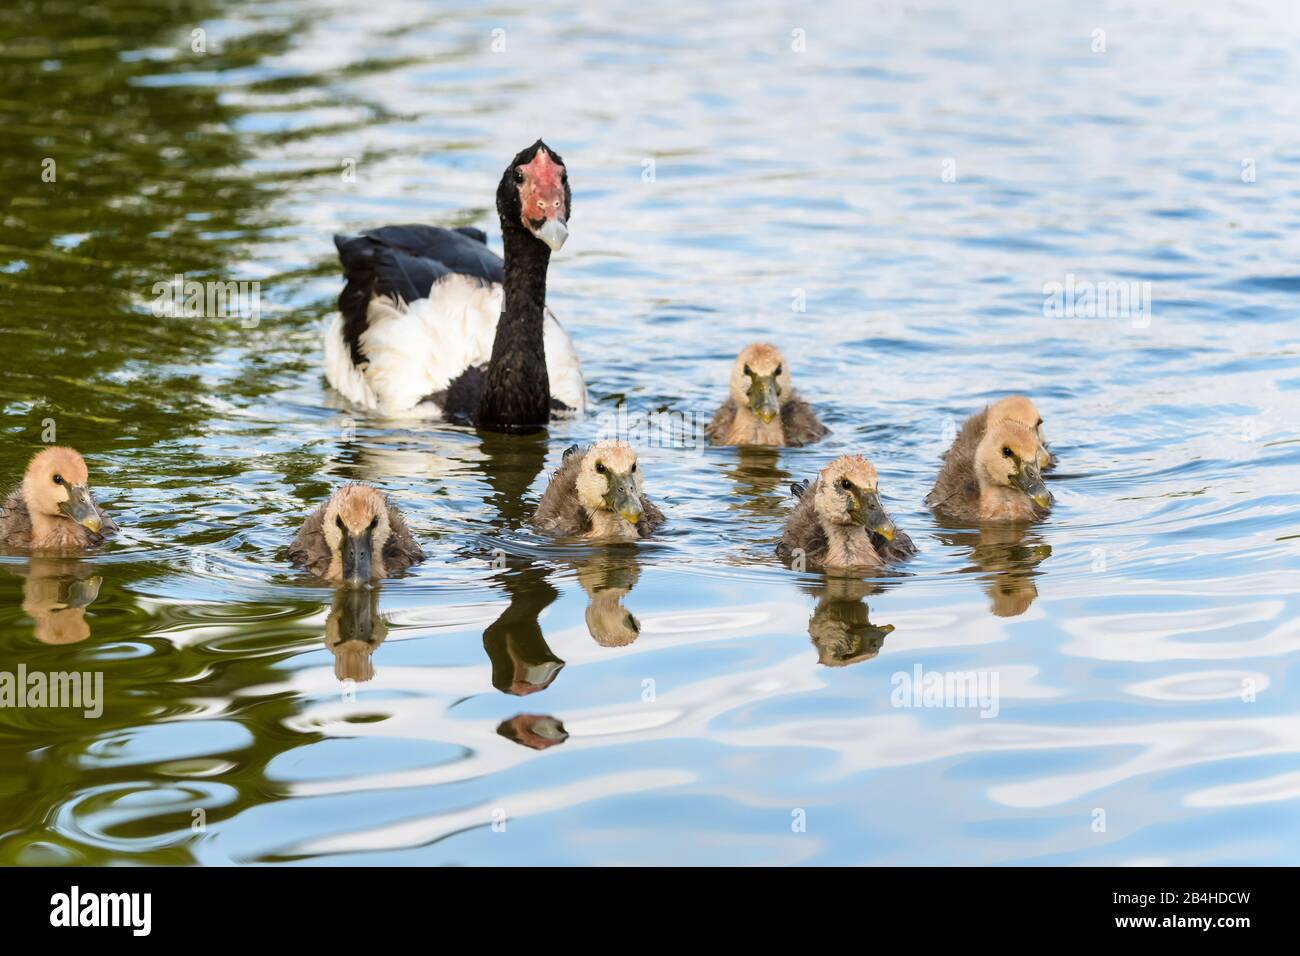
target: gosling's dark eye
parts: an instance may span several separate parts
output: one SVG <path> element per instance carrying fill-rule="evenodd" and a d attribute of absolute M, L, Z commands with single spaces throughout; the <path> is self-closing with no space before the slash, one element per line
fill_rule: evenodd
<path fill-rule="evenodd" d="M 743 369 L 744 375 L 752 377 L 754 373 L 752 371 L 748 365 L 745 365 Z"/>
<path fill-rule="evenodd" d="M 346 531 L 345 525 L 340 516 L 336 516 L 336 525 L 340 531 Z"/>
<path fill-rule="evenodd" d="M 377 526 L 379 522 L 378 516 L 374 516 L 369 524 L 369 530 L 374 530 Z"/>
<path fill-rule="evenodd" d="M 1040 428 L 1043 423 L 1043 419 L 1039 418 L 1036 423 L 1034 427 L 1036 428 Z"/>
<path fill-rule="evenodd" d="M 56 485 L 60 485 L 64 484 L 64 478 L 59 474 L 54 474 L 53 477 L 53 481 Z"/>
<path fill-rule="evenodd" d="M 782 373 L 782 366 L 778 365 L 775 370 L 773 374 L 776 376 L 780 376 Z"/>
<path fill-rule="evenodd" d="M 840 488 L 846 491 L 852 489 L 852 484 L 850 480 L 846 478 L 841 478 L 838 484 Z"/>
<path fill-rule="evenodd" d="M 1010 447 L 1003 447 L 1002 452 L 1003 456 L 1010 459 L 1014 457 L 1014 453 Z"/>
<path fill-rule="evenodd" d="M 603 463 L 597 462 L 595 466 L 596 473 L 604 474 L 607 470 Z"/>
<path fill-rule="evenodd" d="M 522 184 L 525 180 L 525 176 L 522 168 L 516 167 L 514 171 L 514 181 L 518 184 Z"/>
<path fill-rule="evenodd" d="M 635 461 L 631 467 L 630 471 L 634 473 L 637 471 L 637 463 L 636 464 Z"/>

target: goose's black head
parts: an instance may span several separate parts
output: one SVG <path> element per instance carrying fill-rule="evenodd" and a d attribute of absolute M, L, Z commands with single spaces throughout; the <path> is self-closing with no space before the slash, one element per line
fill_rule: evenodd
<path fill-rule="evenodd" d="M 497 206 L 503 230 L 523 228 L 554 251 L 559 250 L 567 237 L 567 226 L 571 205 L 571 197 L 566 170 L 562 159 L 540 140 L 515 156 L 503 174 L 497 193 Z"/>

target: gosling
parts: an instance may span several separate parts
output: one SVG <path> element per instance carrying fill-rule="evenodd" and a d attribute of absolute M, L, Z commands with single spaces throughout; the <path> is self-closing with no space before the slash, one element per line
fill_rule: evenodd
<path fill-rule="evenodd" d="M 713 445 L 802 446 L 822 439 L 829 431 L 818 419 L 811 406 L 794 392 L 787 363 L 778 349 L 770 344 L 754 343 L 742 350 L 734 363 L 730 378 L 730 396 L 718 409 L 705 432 Z"/>
<path fill-rule="evenodd" d="M 1041 478 L 1041 448 L 1035 430 L 1010 419 L 1002 419 L 979 435 L 964 428 L 946 454 L 936 483 L 926 499 L 927 505 L 939 512 L 961 521 L 1031 521 L 1044 517 L 1054 500 Z"/>
<path fill-rule="evenodd" d="M 558 536 L 598 539 L 644 539 L 665 522 L 664 514 L 644 495 L 643 481 L 636 454 L 630 446 L 621 442 L 602 441 L 584 450 L 573 444 L 564 452 L 561 466 L 552 476 L 532 519 L 533 526 L 541 531 Z"/>
<path fill-rule="evenodd" d="M 7 547 L 44 551 L 74 552 L 87 550 L 102 544 L 106 536 L 117 530 L 116 525 L 96 504 L 88 484 L 88 469 L 82 456 L 72 448 L 53 446 L 39 452 L 30 460 L 21 484 L 8 494 L 0 511 L 0 543 Z"/>
<path fill-rule="evenodd" d="M 878 568 L 913 555 L 917 550 L 909 536 L 897 528 L 883 509 L 879 496 L 877 473 L 869 461 L 860 455 L 845 455 L 827 465 L 811 485 L 806 481 L 791 486 L 799 502 L 787 520 L 782 538 L 777 546 L 777 554 L 785 563 L 809 570 L 831 570 L 845 568 Z"/>
<path fill-rule="evenodd" d="M 1026 396 L 1014 395 L 1002 398 L 968 418 L 958 434 L 956 443 L 965 440 L 977 445 L 988 427 L 1005 420 L 1013 421 L 1032 430 L 1039 443 L 1038 464 L 1041 472 L 1049 470 L 1057 465 L 1057 458 L 1047 445 L 1043 431 L 1043 419 L 1033 402 Z"/>
<path fill-rule="evenodd" d="M 339 487 L 329 499 L 307 518 L 289 548 L 288 556 L 291 563 L 334 585 L 359 586 L 398 573 L 423 560 L 424 554 L 411 533 L 401 512 L 376 489 L 356 482 Z"/>

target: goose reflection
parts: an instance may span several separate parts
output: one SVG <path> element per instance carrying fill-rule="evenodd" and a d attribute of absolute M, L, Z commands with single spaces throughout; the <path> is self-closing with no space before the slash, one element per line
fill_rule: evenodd
<path fill-rule="evenodd" d="M 519 714 L 502 722 L 496 730 L 499 735 L 534 750 L 544 750 L 565 742 L 569 736 L 561 721 L 549 715 Z"/>
<path fill-rule="evenodd" d="M 522 697 L 546 689 L 555 679 L 565 662 L 556 656 L 545 641 L 539 621 L 540 616 L 558 597 L 558 591 L 547 581 L 548 569 L 525 559 L 511 561 L 518 566 L 503 567 L 493 578 L 509 595 L 509 605 L 483 633 L 483 644 L 491 662 L 491 683 L 500 692 Z M 492 432 L 479 432 L 482 472 L 490 490 L 485 500 L 492 516 L 488 520 L 497 532 L 509 535 L 525 525 L 534 507 L 526 495 L 531 484 L 544 469 L 548 445 L 544 432 L 536 435 L 509 435 Z"/>
<path fill-rule="evenodd" d="M 510 603 L 501 614 L 483 633 L 483 644 L 491 662 L 491 678 L 493 686 L 501 692 L 517 696 L 525 696 L 543 690 L 551 684 L 566 663 L 556 656 L 545 641 L 539 621 L 541 613 L 558 598 L 558 591 L 548 582 L 545 568 L 530 564 L 526 567 L 505 570 L 497 578 L 510 596 Z"/>
<path fill-rule="evenodd" d="M 946 545 L 967 549 L 974 567 L 963 569 L 978 572 L 990 601 L 990 610 L 998 617 L 1013 617 L 1024 613 L 1039 594 L 1035 580 L 1041 573 L 1036 570 L 1038 565 L 1052 554 L 1052 550 L 1034 526 L 1009 524 L 987 525 L 977 528 L 945 526 L 941 523 L 936 536 Z"/>
<path fill-rule="evenodd" d="M 733 510 L 764 519 L 783 518 L 787 509 L 787 489 L 792 475 L 780 466 L 780 451 L 775 447 L 741 446 L 736 448 L 736 461 L 723 472 L 732 482 L 735 496 L 739 499 L 730 505 Z"/>
<path fill-rule="evenodd" d="M 57 645 L 78 643 L 90 637 L 91 630 L 86 618 L 86 608 L 98 598 L 103 578 L 96 574 L 92 565 L 82 561 L 53 557 L 34 557 L 16 572 L 24 577 L 22 610 L 33 620 L 35 637 L 43 643 Z"/>
<path fill-rule="evenodd" d="M 818 601 L 808 625 L 810 640 L 816 647 L 821 665 L 836 667 L 849 665 L 877 657 L 887 635 L 895 629 L 893 625 L 873 625 L 869 619 L 869 608 L 864 598 L 880 591 L 880 585 L 847 576 L 827 576 L 824 582 L 804 589 L 818 597 Z"/>
<path fill-rule="evenodd" d="M 641 626 L 637 618 L 623 606 L 623 601 L 636 584 L 640 574 L 635 547 L 616 546 L 585 561 L 575 563 L 578 582 L 589 598 L 584 618 L 591 637 L 603 647 L 623 647 L 631 644 L 639 637 Z"/>
<path fill-rule="evenodd" d="M 351 680 L 359 683 L 369 681 L 374 677 L 373 652 L 388 634 L 388 624 L 379 611 L 379 588 L 345 588 L 335 592 L 326 622 L 325 644 L 335 658 L 335 675 L 340 681 Z"/>

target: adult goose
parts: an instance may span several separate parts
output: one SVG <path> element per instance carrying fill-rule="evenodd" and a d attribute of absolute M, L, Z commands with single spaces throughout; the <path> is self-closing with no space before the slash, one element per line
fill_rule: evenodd
<path fill-rule="evenodd" d="M 552 418 L 579 415 L 586 409 L 586 387 L 573 343 L 545 304 L 548 260 L 566 241 L 571 197 L 564 161 L 540 140 L 516 155 L 502 175 L 495 197 L 503 238 L 504 261 L 488 249 L 484 232 L 468 227 L 449 229 L 419 225 L 394 225 L 334 239 L 347 281 L 325 335 L 325 372 L 330 385 L 355 404 L 388 416 L 438 417 L 491 430 L 522 431 L 544 427 Z"/>

